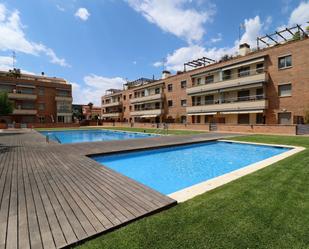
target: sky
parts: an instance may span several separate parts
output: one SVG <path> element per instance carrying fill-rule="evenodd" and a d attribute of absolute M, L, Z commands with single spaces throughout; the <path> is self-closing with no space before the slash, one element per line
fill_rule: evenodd
<path fill-rule="evenodd" d="M 40 0 L 0 0 L 0 70 L 7 70 L 13 68 L 13 50 L 16 56 L 15 67 L 20 68 L 24 73 L 39 74 L 43 71 L 47 76 L 64 78 L 73 85 L 73 103 L 85 104 L 92 102 L 96 105 L 100 105 L 100 98 L 108 88 L 120 88 L 128 80 L 134 80 L 141 77 L 160 78 L 163 69 L 175 72 L 183 69 L 183 63 L 205 56 L 217 60 L 226 54 L 235 54 L 240 43 L 247 42 L 254 48 L 256 37 L 268 33 L 297 24 L 307 25 L 309 18 L 309 0 L 263 0 L 257 1 L 237 0 L 232 1 L 222 0 Z"/>

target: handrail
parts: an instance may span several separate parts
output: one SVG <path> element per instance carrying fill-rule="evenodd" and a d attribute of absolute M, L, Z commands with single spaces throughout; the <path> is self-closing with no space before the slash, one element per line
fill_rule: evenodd
<path fill-rule="evenodd" d="M 197 106 L 210 105 L 221 104 L 230 103 L 243 102 L 252 101 L 265 100 L 266 98 L 264 94 L 259 94 L 261 95 L 252 95 L 240 97 L 224 99 L 213 101 L 205 101 L 205 100 L 198 103 L 194 102 L 193 101 L 192 106 Z"/>
<path fill-rule="evenodd" d="M 205 83 L 197 84 L 193 82 L 193 86 L 190 88 L 192 88 L 205 85 L 213 84 L 223 82 L 223 81 L 234 80 L 238 78 L 242 78 L 251 76 L 261 74 L 267 72 L 264 67 L 262 68 L 254 69 L 245 71 L 241 73 L 237 72 L 238 73 L 229 74 L 231 75 L 225 76 L 223 74 L 222 80 L 217 80 L 209 83 Z M 237 77 L 233 77 L 236 75 L 237 75 Z"/>

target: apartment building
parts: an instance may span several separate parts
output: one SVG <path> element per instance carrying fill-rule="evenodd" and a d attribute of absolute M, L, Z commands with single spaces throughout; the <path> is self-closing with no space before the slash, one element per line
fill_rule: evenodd
<path fill-rule="evenodd" d="M 16 75 L 11 75 L 7 72 L 0 72 L 0 92 L 3 91 L 7 92 L 9 98 L 13 103 L 13 107 L 14 109 L 12 114 L 8 116 L 4 116 L 0 117 L 0 121 L 8 123 L 56 123 L 72 123 L 72 88 L 70 84 L 68 84 L 66 80 L 60 78 L 40 76 L 24 74 Z"/>
<path fill-rule="evenodd" d="M 306 114 L 309 110 L 309 39 L 305 35 L 302 39 L 292 40 L 257 50 L 252 50 L 248 44 L 241 45 L 237 56 L 218 62 L 214 62 L 172 75 L 168 72 L 164 71 L 160 80 L 153 80 L 145 79 L 129 82 L 125 85 L 123 90 L 118 90 L 112 94 L 103 96 L 102 101 L 112 96 L 118 100 L 112 103 L 118 104 L 116 110 L 117 115 L 116 119 L 108 114 L 110 119 L 117 121 L 142 122 L 159 122 L 207 124 L 211 123 L 234 124 L 259 124 L 278 125 L 298 124 L 304 122 Z M 200 61 L 195 59 L 194 64 L 200 65 Z M 102 108 L 106 107 L 106 102 L 102 103 Z M 103 115 L 103 120 L 107 117 Z"/>

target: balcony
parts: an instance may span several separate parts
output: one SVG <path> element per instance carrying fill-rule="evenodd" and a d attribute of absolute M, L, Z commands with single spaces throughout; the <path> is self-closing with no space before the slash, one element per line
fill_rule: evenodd
<path fill-rule="evenodd" d="M 33 109 L 14 109 L 13 111 L 13 115 L 35 115 L 37 114 L 37 110 Z"/>
<path fill-rule="evenodd" d="M 71 116 L 72 114 L 72 110 L 68 109 L 57 109 L 57 116 Z"/>
<path fill-rule="evenodd" d="M 19 93 L 15 92 L 17 93 L 8 93 L 8 97 L 9 99 L 20 100 L 35 100 L 37 99 L 37 95 L 33 94 Z"/>
<path fill-rule="evenodd" d="M 264 98 L 259 96 L 248 96 L 250 97 L 246 97 L 246 100 L 242 99 L 226 100 L 225 101 L 206 105 L 198 105 L 186 108 L 187 114 L 193 114 L 208 113 L 217 114 L 217 112 L 221 112 L 221 114 L 230 114 L 238 112 L 255 111 L 261 111 L 267 109 L 268 105 L 268 101 Z"/>
<path fill-rule="evenodd" d="M 72 102 L 72 97 L 70 96 L 56 96 L 55 99 L 55 101 L 59 101 Z"/>
<path fill-rule="evenodd" d="M 259 83 L 267 82 L 267 74 L 265 71 L 261 71 L 251 70 L 250 72 L 249 70 L 247 75 L 242 75 L 240 78 L 238 74 L 232 75 L 224 80 L 207 84 L 195 86 L 192 87 L 187 89 L 187 94 L 192 95 L 201 93 L 217 91 L 222 89 L 231 88 L 235 88 L 239 87 L 248 86 L 250 87 Z"/>
<path fill-rule="evenodd" d="M 117 106 L 119 106 L 123 103 L 118 101 L 116 102 L 106 103 L 102 104 L 102 108 L 112 107 Z"/>
<path fill-rule="evenodd" d="M 121 115 L 121 113 L 119 112 L 115 113 L 104 113 L 100 116 L 103 118 L 119 118 Z"/>
<path fill-rule="evenodd" d="M 157 94 L 151 95 L 140 97 L 139 97 L 131 99 L 131 104 L 146 102 L 152 102 L 157 100 L 161 100 L 163 98 L 163 94 L 161 93 Z"/>
<path fill-rule="evenodd" d="M 150 117 L 154 117 L 159 116 L 163 113 L 163 110 L 161 109 L 154 109 L 152 110 L 140 110 L 131 112 L 131 116 Z"/>

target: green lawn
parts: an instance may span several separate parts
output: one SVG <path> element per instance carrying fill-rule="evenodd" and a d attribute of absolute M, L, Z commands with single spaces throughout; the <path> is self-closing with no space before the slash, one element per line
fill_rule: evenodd
<path fill-rule="evenodd" d="M 288 137 L 255 135 L 235 138 L 235 140 L 295 145 L 307 147 L 306 150 L 275 164 L 204 194 L 161 213 L 142 219 L 120 229 L 89 241 L 76 248 L 83 249 L 105 248 L 112 249 L 150 248 L 158 249 L 168 248 L 172 249 L 207 248 L 211 249 L 220 248 L 236 249 L 247 248 L 276 248 L 280 249 L 285 248 L 289 249 L 296 248 L 309 248 L 309 137 Z"/>
<path fill-rule="evenodd" d="M 99 129 L 117 130 L 124 131 L 138 132 L 153 133 L 159 133 L 157 132 L 158 130 L 157 129 L 149 128 L 142 128 L 118 127 L 105 127 L 99 126 L 97 127 L 90 127 L 70 128 L 37 128 L 35 129 L 39 131 L 52 130 L 80 130 Z M 166 134 L 173 135 L 191 135 L 195 134 L 206 133 L 202 131 L 184 130 L 168 130 L 168 133 Z M 166 133 L 162 131 L 160 134 L 164 134 Z"/>

